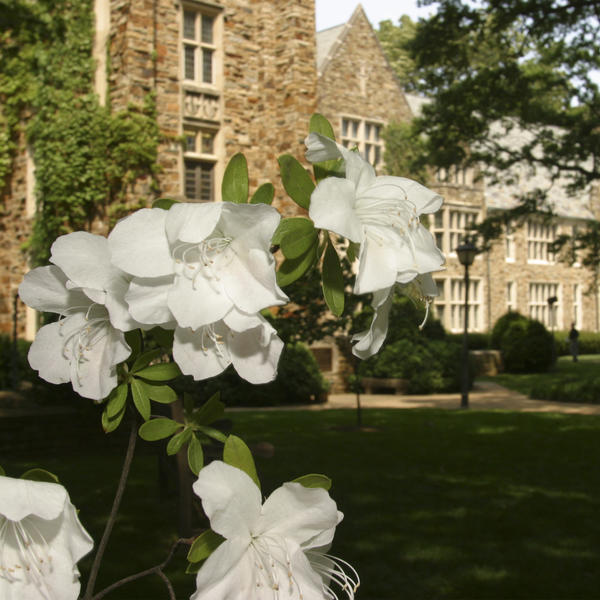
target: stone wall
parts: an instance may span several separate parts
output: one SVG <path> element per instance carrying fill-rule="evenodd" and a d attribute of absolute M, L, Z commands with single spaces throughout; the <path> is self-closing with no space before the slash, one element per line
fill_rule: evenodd
<path fill-rule="evenodd" d="M 387 124 L 394 122 L 404 122 L 410 119 L 412 115 L 403 93 L 392 70 L 387 61 L 375 34 L 360 4 L 331 48 L 328 56 L 322 65 L 318 83 L 317 96 L 318 110 L 331 121 L 337 137 L 340 135 L 341 115 L 381 121 Z"/>

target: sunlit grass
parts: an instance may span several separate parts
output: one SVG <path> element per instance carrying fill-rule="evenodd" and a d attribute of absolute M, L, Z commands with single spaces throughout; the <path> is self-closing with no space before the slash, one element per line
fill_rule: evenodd
<path fill-rule="evenodd" d="M 345 515 L 331 551 L 355 564 L 363 581 L 357 600 L 520 598 L 524 599 L 595 598 L 600 587 L 600 518 L 600 471 L 596 463 L 600 450 L 600 418 L 572 415 L 423 410 L 364 410 L 364 423 L 376 431 L 354 430 L 355 416 L 353 411 L 233 413 L 234 430 L 251 444 L 270 442 L 276 451 L 272 458 L 256 458 L 265 495 L 284 481 L 309 472 L 323 472 L 334 479 L 331 493 Z M 142 441 L 142 453 L 136 458 L 131 483 L 98 589 L 119 578 L 162 561 L 176 524 L 176 497 L 159 492 L 156 454 Z M 81 510 L 81 518 L 98 542 L 104 516 L 109 510 L 121 458 L 118 452 L 105 449 L 102 434 L 90 435 L 90 445 L 49 457 L 37 457 L 38 464 L 57 472 L 70 491 L 74 502 Z M 168 597 L 158 578 L 121 589 L 106 600 L 162 600 Z M 190 598 L 194 576 L 183 575 L 184 557 L 179 555 L 172 563 L 178 599 Z M 0 461 L 13 474 L 30 462 L 31 457 L 23 455 Z"/>

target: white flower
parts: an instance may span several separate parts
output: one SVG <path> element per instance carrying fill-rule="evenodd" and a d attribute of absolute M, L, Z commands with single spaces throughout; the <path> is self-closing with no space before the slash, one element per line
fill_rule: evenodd
<path fill-rule="evenodd" d="M 354 345 L 352 351 L 355 356 L 362 359 L 366 359 L 374 355 L 378 352 L 386 338 L 388 330 L 390 312 L 393 302 L 395 285 L 390 288 L 374 292 L 372 304 L 375 312 L 369 329 L 355 334 L 352 339 Z M 397 286 L 400 292 L 425 303 L 426 307 L 426 317 L 420 327 L 424 326 L 428 313 L 430 305 L 434 297 L 438 295 L 437 287 L 430 273 L 418 276 L 409 283 Z"/>
<path fill-rule="evenodd" d="M 0 599 L 5 600 L 77 600 L 80 591 L 79 574 L 76 563 L 92 549 L 93 541 L 81 524 L 65 488 L 58 484 L 17 479 L 0 476 Z"/>
<path fill-rule="evenodd" d="M 215 323 L 202 326 L 195 331 L 189 328 L 176 327 L 173 346 L 173 357 L 184 375 L 192 375 L 196 380 L 205 379 L 219 374 L 231 363 L 241 377 L 254 384 L 266 383 L 276 378 L 277 366 L 284 343 L 277 337 L 275 329 L 260 315 L 249 316 L 233 308 L 223 319 Z"/>
<path fill-rule="evenodd" d="M 129 314 L 123 297 L 129 285 L 125 274 L 110 264 L 106 239 L 86 232 L 76 232 L 58 238 L 52 246 L 50 260 L 54 265 L 37 268 L 26 274 L 19 288 L 19 295 L 24 303 L 37 310 L 60 314 L 59 320 L 44 326 L 38 332 L 28 354 L 29 363 L 45 381 L 56 384 L 71 381 L 75 391 L 84 397 L 99 400 L 104 399 L 117 384 L 116 366 L 127 358 L 131 351 L 125 340 L 122 330 L 132 329 L 138 325 Z"/>
<path fill-rule="evenodd" d="M 335 232 L 360 245 L 359 266 L 354 292 L 360 294 L 387 289 L 397 283 L 407 283 L 419 274 L 438 270 L 445 261 L 431 234 L 419 221 L 419 214 L 435 212 L 441 207 L 442 197 L 413 180 L 401 177 L 383 176 L 377 177 L 372 166 L 357 153 L 350 151 L 324 136 L 313 133 L 306 138 L 308 160 L 315 162 L 342 157 L 345 162 L 345 178 L 329 177 L 320 181 L 311 196 L 309 215 L 317 227 Z"/>
<path fill-rule="evenodd" d="M 358 583 L 358 576 L 348 564 L 325 554 L 320 550 L 331 543 L 335 528 L 343 517 L 325 489 L 307 488 L 298 483 L 287 483 L 273 492 L 262 505 L 260 491 L 253 481 L 243 471 L 216 460 L 200 471 L 198 479 L 193 486 L 195 493 L 201 497 L 204 510 L 210 521 L 213 530 L 226 539 L 208 558 L 197 575 L 197 589 L 190 600 L 330 600 L 339 598 L 330 586 L 339 586 L 349 599 L 353 599 Z M 343 570 L 342 565 L 351 571 L 356 580 L 352 580 Z"/>
<path fill-rule="evenodd" d="M 108 237 L 114 265 L 134 276 L 126 297 L 130 311 L 136 320 L 149 324 L 160 324 L 175 320 L 178 326 L 195 330 L 220 321 L 234 308 L 248 314 L 254 314 L 266 307 L 285 303 L 288 299 L 276 284 L 274 259 L 269 251 L 271 238 L 279 222 L 279 214 L 271 206 L 224 203 L 191 204 L 174 204 L 169 211 L 158 209 L 141 209 L 118 223 Z"/>

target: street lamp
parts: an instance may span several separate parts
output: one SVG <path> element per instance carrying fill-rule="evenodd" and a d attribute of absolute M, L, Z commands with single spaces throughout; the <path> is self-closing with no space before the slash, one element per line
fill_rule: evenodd
<path fill-rule="evenodd" d="M 456 253 L 461 264 L 465 267 L 464 282 L 464 287 L 465 291 L 464 298 L 464 326 L 462 356 L 461 389 L 461 408 L 466 410 L 469 406 L 468 390 L 469 388 L 469 373 L 468 350 L 468 321 L 469 307 L 468 303 L 469 297 L 469 266 L 471 266 L 477 253 L 477 249 L 472 242 L 468 241 L 456 247 Z"/>
<path fill-rule="evenodd" d="M 557 296 L 552 296 L 547 299 L 549 310 L 549 314 L 551 326 L 552 336 L 552 364 L 556 363 L 556 353 L 555 330 L 555 321 L 556 323 L 555 314 L 555 304 L 558 300 Z"/>

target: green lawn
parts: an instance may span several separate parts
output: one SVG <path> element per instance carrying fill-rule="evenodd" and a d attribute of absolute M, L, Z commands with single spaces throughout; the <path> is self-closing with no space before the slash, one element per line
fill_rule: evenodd
<path fill-rule="evenodd" d="M 584 355 L 580 356 L 578 362 L 573 362 L 571 356 L 563 356 L 559 358 L 556 364 L 550 371 L 542 373 L 522 374 L 502 373 L 493 377 L 482 377 L 481 379 L 493 381 L 510 389 L 513 389 L 529 396 L 531 389 L 541 383 L 547 384 L 548 383 L 558 382 L 568 379 L 579 380 L 594 377 L 600 377 L 600 355 L 595 354 L 593 355 Z"/>
<path fill-rule="evenodd" d="M 256 459 L 265 494 L 284 481 L 309 472 L 324 472 L 333 478 L 332 495 L 345 515 L 331 552 L 348 560 L 359 570 L 363 582 L 357 600 L 520 598 L 524 599 L 597 598 L 600 587 L 600 472 L 597 462 L 600 451 L 600 417 L 571 415 L 414 409 L 410 410 L 365 410 L 364 421 L 371 431 L 355 431 L 353 411 L 295 412 L 234 412 L 234 430 L 251 444 L 267 440 L 275 446 L 275 457 Z M 160 499 L 156 473 L 156 455 L 143 441 L 141 454 L 136 458 L 130 488 L 126 494 L 121 518 L 97 590 L 118 578 L 162 561 L 176 520 L 174 497 Z M 37 459 L 40 465 L 56 472 L 68 488 L 82 520 L 97 542 L 115 483 L 104 480 L 117 475 L 121 456 L 99 436 L 90 435 L 90 443 Z M 124 587 L 107 599 L 155 600 L 168 598 L 158 579 Z M 179 599 L 189 598 L 194 578 L 183 574 L 183 557 L 172 561 Z M 12 475 L 29 465 L 32 457 L 20 453 L 18 458 L 6 454 L 0 462 Z M 84 575 L 90 562 L 82 564 Z"/>

